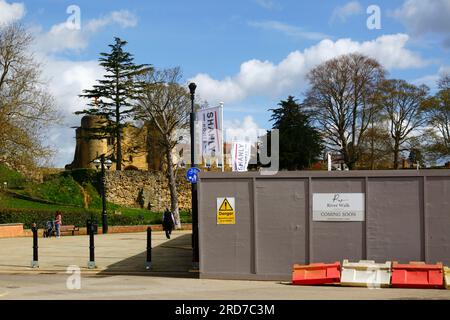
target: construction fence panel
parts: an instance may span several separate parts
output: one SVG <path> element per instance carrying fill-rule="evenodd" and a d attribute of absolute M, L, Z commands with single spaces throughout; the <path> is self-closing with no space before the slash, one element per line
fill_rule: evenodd
<path fill-rule="evenodd" d="M 262 175 L 256 172 L 238 173 L 203 172 L 199 174 L 199 212 L 200 276 L 206 278 L 291 280 L 293 264 L 330 263 L 346 259 L 350 261 L 373 260 L 377 262 L 394 261 L 405 263 L 412 261 L 425 261 L 431 264 L 439 262 L 450 265 L 450 170 L 393 170 L 389 171 L 346 171 L 336 172 L 314 171 L 280 172 L 275 175 Z M 346 221 L 316 219 L 314 199 L 335 194 L 353 199 L 363 199 L 362 209 L 357 218 Z M 217 224 L 217 199 L 226 197 L 235 198 L 235 224 Z"/>

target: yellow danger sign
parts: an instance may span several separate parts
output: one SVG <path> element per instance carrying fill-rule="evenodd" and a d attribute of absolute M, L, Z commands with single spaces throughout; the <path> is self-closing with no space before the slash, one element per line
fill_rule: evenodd
<path fill-rule="evenodd" d="M 219 197 L 221 198 L 217 198 L 217 224 L 235 224 L 235 198 L 233 197 Z"/>

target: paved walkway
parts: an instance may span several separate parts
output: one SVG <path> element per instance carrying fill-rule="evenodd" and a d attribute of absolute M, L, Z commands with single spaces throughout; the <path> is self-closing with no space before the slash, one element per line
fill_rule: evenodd
<path fill-rule="evenodd" d="M 79 299 L 83 300 L 98 299 L 180 299 L 185 300 L 196 299 L 230 300 L 239 299 L 249 300 L 294 299 L 450 299 L 450 290 L 380 289 L 355 288 L 332 286 L 300 287 L 274 281 L 243 281 L 198 279 L 198 273 L 190 272 L 192 256 L 191 245 L 191 233 L 187 231 L 175 231 L 171 240 L 167 240 L 162 232 L 153 232 L 153 269 L 149 272 L 145 270 L 146 250 L 146 233 L 128 234 L 115 234 L 99 235 L 95 236 L 97 270 L 91 271 L 86 268 L 89 255 L 87 236 L 67 236 L 60 239 L 49 239 L 39 238 L 39 270 L 31 269 L 30 264 L 32 256 L 32 238 L 0 239 L 0 299 Z M 81 270 L 81 289 L 72 291 L 66 286 L 71 274 L 66 274 L 68 265 L 78 265 Z"/>
<path fill-rule="evenodd" d="M 95 235 L 95 257 L 97 270 L 90 270 L 86 267 L 89 259 L 89 236 L 64 236 L 60 238 L 38 238 L 39 252 L 39 270 L 31 269 L 32 251 L 32 238 L 18 238 L 0 239 L 0 273 L 43 272 L 65 272 L 69 265 L 78 265 L 83 273 L 125 273 L 129 274 L 145 272 L 146 250 L 146 233 Z M 164 232 L 152 232 L 152 257 L 153 263 L 152 272 L 187 273 L 192 266 L 191 231 L 174 231 L 171 239 L 167 241 Z"/>

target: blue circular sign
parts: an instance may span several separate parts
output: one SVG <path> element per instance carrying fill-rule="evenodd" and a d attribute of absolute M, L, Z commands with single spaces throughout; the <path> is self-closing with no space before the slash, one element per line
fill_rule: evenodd
<path fill-rule="evenodd" d="M 187 169 L 186 175 L 186 179 L 191 183 L 197 183 L 198 178 L 198 174 L 201 170 L 200 169 L 196 167 L 193 167 L 188 170 Z"/>

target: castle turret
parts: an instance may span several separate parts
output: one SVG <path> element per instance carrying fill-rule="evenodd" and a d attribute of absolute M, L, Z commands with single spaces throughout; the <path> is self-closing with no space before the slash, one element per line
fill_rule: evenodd
<path fill-rule="evenodd" d="M 106 154 L 107 150 L 107 139 L 95 139 L 96 130 L 104 125 L 104 121 L 100 116 L 86 115 L 81 120 L 81 126 L 76 129 L 76 147 L 74 160 L 71 166 L 72 169 L 81 168 L 95 168 L 93 161 L 103 154 Z"/>

